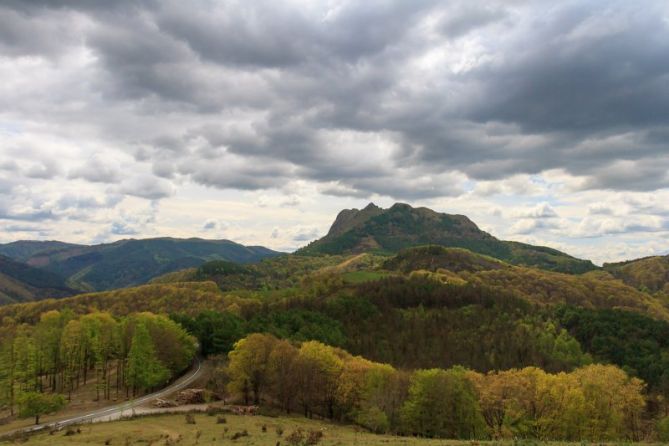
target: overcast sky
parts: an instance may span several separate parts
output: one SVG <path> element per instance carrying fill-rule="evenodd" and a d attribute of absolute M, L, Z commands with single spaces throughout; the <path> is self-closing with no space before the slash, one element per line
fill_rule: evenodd
<path fill-rule="evenodd" d="M 261 1 L 1 0 L 0 5 L 0 243 L 20 239 L 53 239 L 89 243 L 132 237 L 164 236 L 222 238 L 289 251 L 325 234 L 339 209 L 365 206 L 370 200 L 384 207 L 398 201 L 466 215 L 497 237 L 552 246 L 600 262 L 669 252 L 669 4 L 665 1 L 395 1 Z"/>

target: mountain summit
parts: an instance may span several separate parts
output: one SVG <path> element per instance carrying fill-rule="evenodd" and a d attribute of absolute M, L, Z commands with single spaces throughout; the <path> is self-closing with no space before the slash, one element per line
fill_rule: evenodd
<path fill-rule="evenodd" d="M 596 268 L 590 261 L 578 259 L 551 248 L 509 241 L 502 241 L 482 230 L 466 216 L 442 213 L 423 207 L 415 208 L 405 203 L 397 203 L 386 210 L 371 203 L 362 210 L 354 209 L 341 210 L 326 236 L 299 250 L 297 254 L 348 254 L 366 252 L 394 253 L 409 247 L 430 244 L 464 248 L 518 265 L 533 266 L 549 270 L 573 273 L 582 273 Z"/>

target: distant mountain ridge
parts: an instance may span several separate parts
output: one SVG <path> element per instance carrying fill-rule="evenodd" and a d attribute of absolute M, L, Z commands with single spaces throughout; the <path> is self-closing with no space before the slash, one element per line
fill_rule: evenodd
<path fill-rule="evenodd" d="M 555 249 L 510 241 L 502 241 L 482 230 L 466 216 L 440 213 L 427 208 L 415 208 L 407 204 L 398 203 L 387 209 L 383 209 L 371 203 L 362 210 L 350 209 L 341 211 L 326 236 L 297 251 L 297 254 L 309 255 L 320 254 L 349 254 L 365 252 L 396 253 L 405 248 L 431 244 L 463 248 L 517 265 L 533 266 L 548 270 L 572 273 L 581 273 L 596 269 L 591 261 L 578 259 Z"/>
<path fill-rule="evenodd" d="M 0 304 L 18 303 L 41 299 L 49 297 L 65 297 L 76 293 L 75 291 L 69 288 L 60 276 L 51 272 L 42 270 L 14 260 L 0 254 Z"/>
<path fill-rule="evenodd" d="M 142 284 L 160 275 L 185 268 L 196 267 L 210 260 L 224 260 L 242 263 L 250 263 L 282 254 L 260 246 L 246 246 L 227 240 L 210 240 L 195 238 L 186 239 L 168 238 L 153 238 L 151 239 L 128 239 L 106 244 L 94 245 L 79 245 L 53 241 L 21 241 L 0 245 L 0 255 L 6 255 L 43 271 L 47 271 L 63 278 L 70 287 L 83 291 L 100 291 Z"/>
<path fill-rule="evenodd" d="M 73 249 L 77 247 L 86 247 L 82 245 L 62 242 L 54 240 L 47 241 L 25 240 L 20 240 L 13 242 L 0 245 L 0 254 L 21 262 L 25 262 L 38 253 L 44 255 L 51 252 L 55 252 L 61 250 Z"/>

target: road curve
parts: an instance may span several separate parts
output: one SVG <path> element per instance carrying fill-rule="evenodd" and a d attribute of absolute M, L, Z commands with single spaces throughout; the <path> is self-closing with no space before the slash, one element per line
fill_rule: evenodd
<path fill-rule="evenodd" d="M 172 393 L 183 389 L 201 376 L 203 370 L 201 360 L 197 358 L 191 369 L 191 370 L 168 386 L 158 391 L 127 402 L 104 408 L 99 409 L 88 413 L 50 422 L 11 431 L 0 435 L 0 442 L 21 433 L 32 433 L 43 430 L 58 429 L 71 425 L 93 422 L 113 421 L 133 414 L 133 409 L 146 403 L 153 400 L 164 397 Z"/>

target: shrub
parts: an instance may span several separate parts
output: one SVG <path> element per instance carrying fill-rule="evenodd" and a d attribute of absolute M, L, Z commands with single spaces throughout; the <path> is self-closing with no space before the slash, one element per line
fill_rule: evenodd
<path fill-rule="evenodd" d="M 310 430 L 307 435 L 306 439 L 304 443 L 307 446 L 314 446 L 318 444 L 322 438 L 323 436 L 323 432 L 319 430 Z"/>
<path fill-rule="evenodd" d="M 289 434 L 285 439 L 288 444 L 292 446 L 299 446 L 302 442 L 304 439 L 304 434 L 303 430 L 299 428 Z"/>
<path fill-rule="evenodd" d="M 242 430 L 244 431 L 236 432 L 231 438 L 232 440 L 236 440 L 240 438 L 249 436 L 248 431 L 246 430 Z"/>
<path fill-rule="evenodd" d="M 656 426 L 658 439 L 663 442 L 669 442 L 669 416 L 665 416 L 667 417 L 662 418 L 658 421 Z"/>
<path fill-rule="evenodd" d="M 375 433 L 379 434 L 388 432 L 390 426 L 388 418 L 386 414 L 376 406 L 374 406 L 360 412 L 356 418 L 357 423 Z"/>

